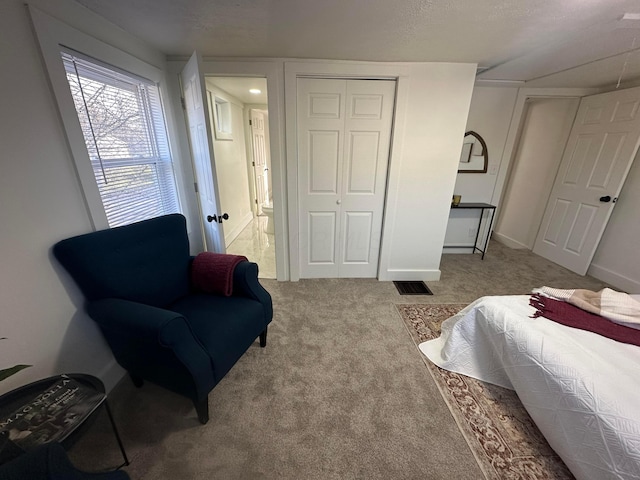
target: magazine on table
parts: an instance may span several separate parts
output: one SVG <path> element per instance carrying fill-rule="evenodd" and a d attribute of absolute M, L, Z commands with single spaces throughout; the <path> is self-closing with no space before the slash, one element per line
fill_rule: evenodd
<path fill-rule="evenodd" d="M 101 404 L 105 397 L 103 393 L 86 386 L 65 375 L 63 375 L 49 387 L 19 408 L 10 415 L 0 420 L 0 431 L 5 431 L 11 441 L 26 451 L 34 446 L 53 441 L 61 441 Z"/>

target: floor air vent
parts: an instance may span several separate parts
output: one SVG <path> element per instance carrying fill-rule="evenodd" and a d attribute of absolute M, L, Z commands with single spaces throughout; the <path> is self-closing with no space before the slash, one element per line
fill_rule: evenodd
<path fill-rule="evenodd" d="M 433 295 L 433 294 L 423 281 L 395 281 L 393 282 L 397 289 L 400 295 Z"/>

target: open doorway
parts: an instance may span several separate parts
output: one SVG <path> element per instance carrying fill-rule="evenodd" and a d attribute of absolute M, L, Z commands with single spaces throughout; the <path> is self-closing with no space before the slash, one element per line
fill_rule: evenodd
<path fill-rule="evenodd" d="M 562 157 L 580 101 L 579 97 L 531 97 L 526 100 L 519 130 L 519 135 L 501 203 L 500 213 L 493 234 L 502 243 L 512 248 L 532 250 Z"/>
<path fill-rule="evenodd" d="M 273 195 L 271 175 L 271 159 L 269 153 L 269 117 L 267 97 L 267 83 L 265 78 L 206 76 L 206 91 L 212 124 L 215 165 L 220 201 L 220 211 L 229 215 L 224 222 L 224 241 L 227 253 L 242 255 L 259 265 L 259 278 L 276 278 L 275 241 L 273 225 Z"/>

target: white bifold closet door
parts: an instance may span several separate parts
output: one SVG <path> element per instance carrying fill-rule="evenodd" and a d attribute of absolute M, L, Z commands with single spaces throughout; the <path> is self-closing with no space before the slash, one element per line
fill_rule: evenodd
<path fill-rule="evenodd" d="M 300 278 L 377 277 L 379 256 L 396 83 L 389 80 L 355 80 L 298 78 L 297 83 L 297 122 Z"/>

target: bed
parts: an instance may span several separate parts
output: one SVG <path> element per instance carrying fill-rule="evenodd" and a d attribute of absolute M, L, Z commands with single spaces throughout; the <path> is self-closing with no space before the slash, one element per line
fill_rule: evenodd
<path fill-rule="evenodd" d="M 568 327 L 544 318 L 530 318 L 536 310 L 529 303 L 530 295 L 485 297 L 480 298 L 443 323 L 441 337 L 420 344 L 420 350 L 434 363 L 442 368 L 516 391 L 523 404 L 545 437 L 577 479 L 640 479 L 640 347 L 618 342 L 590 332 Z"/>

